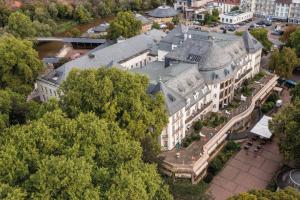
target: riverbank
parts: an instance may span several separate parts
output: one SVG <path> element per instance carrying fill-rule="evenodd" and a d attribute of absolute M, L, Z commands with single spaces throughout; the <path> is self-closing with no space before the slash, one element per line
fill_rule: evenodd
<path fill-rule="evenodd" d="M 73 20 L 63 21 L 57 24 L 57 29 L 54 35 L 55 36 L 63 37 L 66 36 L 67 32 L 74 28 L 78 29 L 79 30 L 81 35 L 87 32 L 87 30 L 100 24 L 105 22 L 109 22 L 113 20 L 114 18 L 112 15 L 111 17 L 103 18 L 97 18 L 89 22 L 84 24 L 80 24 Z M 38 44 L 36 50 L 37 50 L 39 54 L 39 58 L 42 59 L 46 57 L 51 57 L 56 56 L 60 52 L 64 45 L 62 42 L 49 42 L 45 43 L 42 43 Z"/>

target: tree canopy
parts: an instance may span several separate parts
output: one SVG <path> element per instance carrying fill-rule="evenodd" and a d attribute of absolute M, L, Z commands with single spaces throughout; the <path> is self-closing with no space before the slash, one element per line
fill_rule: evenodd
<path fill-rule="evenodd" d="M 155 165 L 143 163 L 141 159 L 142 150 L 138 142 L 132 140 L 127 132 L 121 129 L 114 123 L 108 123 L 105 119 L 100 119 L 92 113 L 80 114 L 75 119 L 69 119 L 59 110 L 47 113 L 38 120 L 22 126 L 14 126 L 0 133 L 0 195 L 1 199 L 93 199 L 119 199 L 123 200 L 134 199 L 172 199 L 166 187 L 157 173 Z"/>
<path fill-rule="evenodd" d="M 120 36 L 122 36 L 126 38 L 129 38 L 138 34 L 139 34 L 142 26 L 142 24 L 140 20 L 136 19 L 133 13 L 129 11 L 125 11 L 127 12 L 119 12 L 114 20 L 111 22 L 107 32 L 108 32 L 108 37 L 111 39 L 116 39 Z"/>
<path fill-rule="evenodd" d="M 28 41 L 18 39 L 10 35 L 4 35 L 0 37 L 0 53 L 1 57 L 0 62 L 0 88 L 4 88 L 8 87 L 13 91 L 18 92 L 22 94 L 28 94 L 32 89 L 33 84 L 35 80 L 42 68 L 42 64 L 38 57 L 38 53 L 32 48 L 32 43 Z"/>
<path fill-rule="evenodd" d="M 263 28 L 258 28 L 256 29 L 252 29 L 250 32 L 263 46 L 265 50 L 269 51 L 271 49 L 272 45 L 271 41 L 269 41 L 268 36 L 268 30 Z"/>
<path fill-rule="evenodd" d="M 8 31 L 12 34 L 17 37 L 21 37 L 22 38 L 35 36 L 36 32 L 33 26 L 33 24 L 30 18 L 24 14 L 20 12 L 15 12 L 11 14 L 8 19 Z"/>
<path fill-rule="evenodd" d="M 292 102 L 299 101 L 300 99 L 300 83 L 296 83 L 298 84 L 291 90 L 291 94 L 292 98 L 291 97 Z"/>
<path fill-rule="evenodd" d="M 273 119 L 270 125 L 270 127 L 273 133 L 277 136 L 279 148 L 284 157 L 287 161 L 292 161 L 298 164 L 300 164 L 300 123 L 300 102 L 298 101 L 297 101 L 293 104 L 289 105 L 283 109 L 273 117 Z"/>
<path fill-rule="evenodd" d="M 299 60 L 297 57 L 295 49 L 292 49 L 288 47 L 282 47 L 284 48 L 280 51 L 276 49 L 272 54 L 269 63 L 269 69 L 274 70 L 276 74 L 277 74 L 282 77 L 286 78 L 290 78 L 291 77 L 294 70 L 299 64 Z"/>
<path fill-rule="evenodd" d="M 247 193 L 243 193 L 233 197 L 232 197 L 227 200 L 288 200 L 286 199 L 292 200 L 296 200 L 300 199 L 300 192 L 293 188 L 288 188 L 274 192 L 267 190 L 254 190 Z"/>
<path fill-rule="evenodd" d="M 299 57 L 300 55 L 300 28 L 298 28 L 290 34 L 290 38 L 289 45 L 297 50 L 296 51 L 296 52 Z"/>
<path fill-rule="evenodd" d="M 148 145 L 149 145 L 149 141 L 145 142 L 144 140 L 147 139 L 154 140 L 151 144 L 155 145 L 151 148 L 158 148 L 157 139 L 163 128 L 167 123 L 167 117 L 163 98 L 161 94 L 151 96 L 146 92 L 148 87 L 148 79 L 143 76 L 120 70 L 114 68 L 110 69 L 100 68 L 96 70 L 92 69 L 82 71 L 78 70 L 74 70 L 70 72 L 66 81 L 62 84 L 61 88 L 63 95 L 61 98 L 61 108 L 72 117 L 74 117 L 81 113 L 93 112 L 101 118 L 105 118 L 109 121 L 114 121 L 118 123 L 121 128 L 126 130 L 130 134 L 132 138 Z"/>

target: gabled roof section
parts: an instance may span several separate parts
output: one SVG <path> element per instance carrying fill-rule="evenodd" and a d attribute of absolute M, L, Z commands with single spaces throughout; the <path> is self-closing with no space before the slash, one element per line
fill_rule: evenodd
<path fill-rule="evenodd" d="M 149 92 L 150 94 L 154 94 L 161 91 L 164 96 L 167 109 L 167 110 L 169 113 L 169 115 L 172 115 L 184 107 L 185 107 L 186 102 L 184 98 L 179 95 L 171 89 L 166 86 L 162 81 L 159 81 Z"/>
<path fill-rule="evenodd" d="M 254 53 L 255 52 L 263 47 L 261 43 L 254 38 L 249 32 L 247 29 L 242 36 L 246 50 L 250 53 Z"/>

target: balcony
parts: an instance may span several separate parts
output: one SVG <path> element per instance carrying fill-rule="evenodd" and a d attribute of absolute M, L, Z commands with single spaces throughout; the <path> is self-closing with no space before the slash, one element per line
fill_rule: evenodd
<path fill-rule="evenodd" d="M 208 103 L 203 105 L 201 109 L 198 109 L 191 114 L 192 115 L 188 117 L 185 121 L 185 123 L 186 125 L 191 123 L 192 122 L 201 115 L 202 112 L 210 106 L 212 105 L 212 102 L 210 102 Z"/>
<path fill-rule="evenodd" d="M 252 71 L 251 67 L 250 69 L 247 70 L 242 74 L 238 77 L 239 78 L 235 80 L 235 83 L 237 83 L 241 81 L 244 77 Z"/>

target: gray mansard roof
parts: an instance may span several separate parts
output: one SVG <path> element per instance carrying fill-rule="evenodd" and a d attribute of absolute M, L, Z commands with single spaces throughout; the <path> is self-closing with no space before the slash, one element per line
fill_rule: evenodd
<path fill-rule="evenodd" d="M 133 69 L 132 72 L 141 74 L 147 76 L 150 80 L 149 93 L 153 94 L 158 92 L 162 92 L 165 97 L 167 109 L 170 115 L 174 114 L 181 109 L 186 106 L 187 99 L 190 99 L 190 106 L 195 104 L 198 99 L 201 99 L 208 92 L 208 88 L 202 75 L 198 69 L 197 64 L 185 63 L 181 62 L 172 64 L 173 65 L 166 68 L 164 62 L 156 61 L 151 63 L 150 63 L 145 67 L 137 69 Z M 198 97 L 196 101 L 194 96 L 197 92 Z"/>
<path fill-rule="evenodd" d="M 54 71 L 42 78 L 43 79 L 51 82 L 58 85 L 64 80 L 65 80 L 69 72 L 74 68 L 85 69 L 94 68 L 98 68 L 103 66 L 108 67 L 113 66 L 121 68 L 123 67 L 119 64 L 123 61 L 145 51 L 150 50 L 154 55 L 157 51 L 157 43 L 166 35 L 162 31 L 156 30 L 152 30 L 147 33 L 136 36 L 128 39 L 120 43 L 118 43 L 102 48 L 100 46 L 95 49 L 90 51 L 88 54 L 66 63 Z"/>
<path fill-rule="evenodd" d="M 176 10 L 172 7 L 165 5 L 161 6 L 159 6 L 159 7 L 149 12 L 149 14 L 151 17 L 160 18 L 174 17 L 175 16 L 178 14 Z"/>
<path fill-rule="evenodd" d="M 244 41 L 245 47 L 246 48 L 248 52 L 253 53 L 257 51 L 257 50 L 262 48 L 263 47 L 260 42 L 259 42 L 247 31 L 246 30 L 242 37 Z"/>

